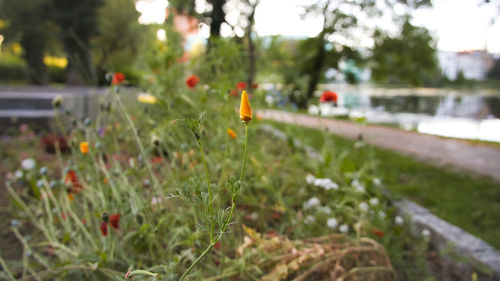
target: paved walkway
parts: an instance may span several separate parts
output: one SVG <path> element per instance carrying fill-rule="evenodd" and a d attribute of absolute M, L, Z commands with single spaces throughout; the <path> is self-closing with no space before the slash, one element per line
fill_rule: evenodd
<path fill-rule="evenodd" d="M 436 136 L 421 134 L 414 132 L 409 132 L 393 128 L 371 125 L 362 125 L 347 121 L 331 119 L 274 110 L 265 110 L 258 112 L 263 118 L 312 128 L 325 127 L 334 134 L 353 139 L 357 138 L 359 134 L 362 134 L 365 141 L 376 146 L 397 151 L 409 155 L 415 156 L 420 159 L 435 165 L 442 166 L 448 165 L 483 175 L 487 175 L 500 182 L 500 148 L 489 146 L 468 143 L 463 141 L 451 139 L 447 139 Z"/>

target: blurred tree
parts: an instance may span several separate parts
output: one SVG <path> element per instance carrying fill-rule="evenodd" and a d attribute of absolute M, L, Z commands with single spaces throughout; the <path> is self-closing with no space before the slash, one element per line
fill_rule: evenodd
<path fill-rule="evenodd" d="M 435 44 L 427 29 L 414 26 L 410 23 L 409 18 L 406 18 L 399 35 L 393 38 L 388 36 L 377 30 L 374 34 L 375 46 L 373 50 L 372 59 L 373 63 L 371 68 L 372 72 L 372 78 L 378 82 L 403 82 L 415 86 L 422 85 L 427 75 L 436 73 L 437 68 Z"/>
<path fill-rule="evenodd" d="M 72 84 L 96 84 L 97 81 L 91 57 L 91 37 L 97 35 L 98 31 L 97 22 L 97 9 L 103 4 L 103 0 L 80 0 L 76 1 L 58 0 L 51 0 L 52 6 L 51 13 L 51 17 L 60 29 L 60 38 L 64 45 L 64 49 L 68 60 L 67 71 L 67 83 Z"/>
<path fill-rule="evenodd" d="M 103 6 L 98 9 L 98 35 L 91 40 L 93 48 L 92 54 L 96 69 L 98 79 L 100 84 L 104 83 L 105 73 L 109 71 L 117 71 L 126 72 L 136 65 L 136 57 L 144 50 L 149 48 L 152 44 L 155 37 L 149 27 L 138 23 L 139 14 L 135 8 L 135 2 L 132 0 L 106 0 Z"/>
<path fill-rule="evenodd" d="M 500 80 L 500 58 L 498 59 L 496 59 L 493 65 L 493 66 L 488 73 L 488 78 L 499 80 Z"/>
<path fill-rule="evenodd" d="M 5 37 L 5 43 L 19 41 L 23 49 L 23 56 L 26 61 L 28 69 L 27 70 L 28 81 L 33 84 L 45 84 L 47 81 L 47 76 L 46 67 L 43 61 L 45 48 L 50 37 L 49 36 L 51 27 L 48 20 L 47 15 L 49 8 L 49 0 L 5 0 L 0 7 L 0 19 L 5 20 L 6 24 L 0 31 Z"/>
<path fill-rule="evenodd" d="M 357 58 L 357 52 L 351 52 L 353 47 L 346 43 L 342 43 L 336 38 L 340 37 L 346 42 L 353 39 L 351 35 L 354 34 L 355 30 L 358 26 L 358 19 L 379 16 L 391 9 L 395 3 L 403 4 L 411 8 L 416 8 L 431 4 L 431 0 L 388 0 L 384 1 L 368 0 L 319 0 L 318 2 L 309 6 L 305 7 L 304 17 L 318 17 L 322 18 L 322 29 L 316 37 L 307 39 L 309 42 L 305 43 L 308 47 L 308 54 L 303 54 L 307 59 L 306 63 L 310 65 L 305 68 L 309 71 L 303 72 L 307 80 L 307 87 L 305 91 L 305 96 L 295 101 L 299 107 L 306 107 L 309 99 L 313 97 L 317 85 L 323 77 L 324 71 L 328 66 L 326 62 L 330 60 L 334 64 L 329 67 L 335 67 L 335 63 L 345 58 L 344 55 L 353 55 Z M 329 44 L 333 44 L 332 48 L 330 52 L 326 49 Z"/>
<path fill-rule="evenodd" d="M 182 14 L 186 14 L 198 18 L 202 22 L 206 23 L 210 26 L 210 30 L 209 47 L 210 45 L 210 40 L 214 40 L 220 37 L 222 24 L 226 22 L 225 16 L 224 5 L 226 4 L 226 0 L 206 0 L 206 10 L 199 12 L 196 11 L 196 0 L 169 0 L 169 6 L 173 8 L 177 12 Z"/>
<path fill-rule="evenodd" d="M 256 69 L 256 47 L 253 38 L 253 30 L 255 14 L 256 8 L 261 0 L 253 0 L 255 1 L 247 0 L 243 1 L 248 8 L 244 10 L 246 13 L 242 11 L 242 14 L 244 14 L 246 22 L 245 33 L 244 37 L 246 38 L 248 48 L 247 56 L 248 60 L 247 83 L 248 87 L 251 88 L 255 81 Z"/>

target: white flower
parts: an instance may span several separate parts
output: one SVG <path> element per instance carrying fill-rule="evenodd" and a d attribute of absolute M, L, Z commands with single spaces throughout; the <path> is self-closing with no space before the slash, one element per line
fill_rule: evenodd
<path fill-rule="evenodd" d="M 158 197 L 153 197 L 151 201 L 152 203 L 152 205 L 160 204 L 162 201 L 162 199 Z"/>
<path fill-rule="evenodd" d="M 379 217 L 383 219 L 386 218 L 387 215 L 386 214 L 384 211 L 379 211 L 378 213 Z"/>
<path fill-rule="evenodd" d="M 317 186 L 322 187 L 323 185 L 324 179 L 318 178 L 317 177 L 314 181 L 314 185 Z"/>
<path fill-rule="evenodd" d="M 257 221 L 259 217 L 258 213 L 256 212 L 254 212 L 250 214 L 249 218 L 254 221 Z"/>
<path fill-rule="evenodd" d="M 18 179 L 23 177 L 23 172 L 19 170 L 16 170 L 14 175 L 16 175 L 14 176 Z"/>
<path fill-rule="evenodd" d="M 422 236 L 425 238 L 423 239 L 428 239 L 430 237 L 431 233 L 429 229 L 423 229 L 422 232 Z"/>
<path fill-rule="evenodd" d="M 334 183 L 331 179 L 327 178 L 315 178 L 313 181 L 314 185 L 320 187 L 324 188 L 326 190 L 334 189 L 338 189 L 339 188 L 338 184 Z M 312 178 L 311 179 L 312 181 Z"/>
<path fill-rule="evenodd" d="M 36 186 L 39 188 L 42 188 L 44 185 L 44 181 L 43 180 L 39 180 L 36 182 Z"/>
<path fill-rule="evenodd" d="M 357 180 L 359 179 L 356 179 L 352 181 L 351 184 L 355 189 L 356 192 L 364 193 L 365 191 L 365 187 Z"/>
<path fill-rule="evenodd" d="M 374 185 L 379 186 L 380 186 L 382 182 L 381 181 L 379 178 L 374 178 L 373 181 Z"/>
<path fill-rule="evenodd" d="M 369 206 L 366 202 L 362 202 L 359 204 L 359 208 L 362 209 L 360 210 L 365 212 L 368 211 L 369 207 Z"/>
<path fill-rule="evenodd" d="M 309 215 L 304 219 L 304 223 L 307 224 L 311 224 L 315 222 L 316 220 L 314 216 L 310 215 Z"/>
<path fill-rule="evenodd" d="M 28 158 L 21 161 L 21 167 L 25 170 L 30 170 L 34 168 L 36 164 L 35 160 L 32 158 Z"/>
<path fill-rule="evenodd" d="M 303 209 L 305 210 L 310 209 L 319 205 L 320 204 L 320 200 L 316 197 L 313 197 L 311 198 L 305 202 L 304 201 Z"/>
<path fill-rule="evenodd" d="M 398 225 L 402 225 L 404 222 L 403 218 L 400 216 L 396 216 L 394 220 L 395 220 L 395 224 Z"/>
<path fill-rule="evenodd" d="M 340 225 L 339 230 L 341 233 L 348 233 L 349 231 L 349 226 L 346 224 L 342 224 L 344 225 Z"/>
<path fill-rule="evenodd" d="M 329 218 L 327 221 L 327 226 L 332 229 L 335 229 L 338 225 L 338 221 L 334 218 Z"/>
<path fill-rule="evenodd" d="M 331 210 L 330 207 L 326 206 L 320 206 L 319 208 L 318 206 L 318 211 L 322 212 L 326 214 L 331 214 Z"/>
<path fill-rule="evenodd" d="M 332 189 L 338 190 L 339 187 L 338 184 L 334 183 L 335 182 L 331 182 L 327 184 L 324 187 L 325 190 L 329 190 Z"/>
<path fill-rule="evenodd" d="M 308 184 L 312 184 L 314 183 L 316 179 L 313 175 L 309 174 L 306 176 L 306 181 Z"/>
<path fill-rule="evenodd" d="M 379 202 L 378 198 L 374 197 L 375 198 L 371 198 L 369 201 L 370 205 L 375 206 L 376 206 L 380 203 Z"/>

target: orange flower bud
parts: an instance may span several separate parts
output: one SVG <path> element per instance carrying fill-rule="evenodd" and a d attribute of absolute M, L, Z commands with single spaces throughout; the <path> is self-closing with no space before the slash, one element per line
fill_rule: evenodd
<path fill-rule="evenodd" d="M 88 142 L 81 142 L 80 145 L 80 150 L 82 154 L 87 154 L 89 150 L 88 146 Z"/>
<path fill-rule="evenodd" d="M 244 89 L 241 96 L 240 113 L 240 119 L 245 123 L 250 121 L 251 119 L 252 121 L 252 112 L 249 101 L 248 95 L 246 91 Z"/>
<path fill-rule="evenodd" d="M 227 131 L 228 135 L 233 139 L 234 139 L 238 136 L 236 134 L 232 129 L 228 128 Z"/>

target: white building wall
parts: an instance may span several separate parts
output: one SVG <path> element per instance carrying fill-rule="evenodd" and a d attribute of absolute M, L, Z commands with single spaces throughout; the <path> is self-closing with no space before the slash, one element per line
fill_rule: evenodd
<path fill-rule="evenodd" d="M 456 80 L 458 73 L 462 71 L 466 79 L 484 80 L 487 78 L 487 74 L 492 64 L 493 59 L 492 55 L 484 51 L 449 52 L 439 51 L 438 54 L 438 60 L 442 72 L 449 80 Z"/>

